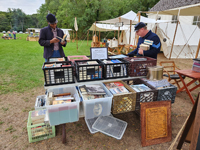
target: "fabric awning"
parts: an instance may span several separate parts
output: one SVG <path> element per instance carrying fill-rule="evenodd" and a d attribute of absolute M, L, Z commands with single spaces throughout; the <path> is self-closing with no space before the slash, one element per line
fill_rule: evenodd
<path fill-rule="evenodd" d="M 127 13 L 121 16 L 120 15 L 121 22 L 123 22 L 125 24 L 130 24 L 130 20 L 132 20 L 132 24 L 137 24 L 138 22 L 138 17 L 136 13 L 131 10 L 132 11 L 130 11 Z M 140 18 L 140 22 L 149 23 L 157 23 L 172 22 L 168 20 L 157 20 L 157 21 L 154 19 L 152 19 L 141 16 Z M 114 24 L 118 22 L 119 22 L 119 17 L 116 18 L 107 20 L 99 21 L 96 22 L 111 24 Z"/>

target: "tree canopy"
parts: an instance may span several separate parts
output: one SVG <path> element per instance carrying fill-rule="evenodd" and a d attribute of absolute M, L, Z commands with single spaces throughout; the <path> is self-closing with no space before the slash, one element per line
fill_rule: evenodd
<path fill-rule="evenodd" d="M 64 0 L 66 1 L 60 0 L 56 0 L 52 1 L 50 0 L 46 0 L 44 5 L 42 4 L 37 13 L 32 15 L 27 15 L 19 9 L 8 9 L 8 12 L 0 12 L 0 16 L 1 20 L 0 25 L 0 31 L 7 30 L 11 30 L 24 31 L 28 28 L 42 28 L 47 26 L 46 15 L 49 13 L 55 14 L 58 21 L 58 28 L 69 28 L 74 29 L 74 20 L 76 16 L 79 29 L 78 33 L 80 38 L 80 35 L 85 35 L 87 31 L 94 22 L 97 21 L 115 18 L 128 12 L 132 10 L 137 13 L 139 11 L 147 11 L 156 4 L 160 0 L 101 0 Z"/>

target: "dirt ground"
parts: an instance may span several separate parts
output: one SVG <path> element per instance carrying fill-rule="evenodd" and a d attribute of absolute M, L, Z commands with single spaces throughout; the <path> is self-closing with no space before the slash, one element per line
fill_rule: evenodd
<path fill-rule="evenodd" d="M 16 150 L 21 149 L 28 150 L 37 149 L 50 150 L 75 149 L 86 150 L 95 149 L 102 150 L 106 149 L 121 150 L 167 150 L 168 148 L 174 140 L 177 134 L 181 128 L 187 117 L 189 115 L 193 105 L 192 104 L 189 97 L 186 92 L 182 92 L 176 95 L 175 103 L 172 106 L 171 112 L 172 120 L 172 141 L 170 142 L 144 147 L 141 146 L 140 123 L 139 117 L 133 112 L 126 113 L 114 115 L 114 117 L 118 118 L 127 122 L 128 123 L 127 128 L 121 140 L 116 139 L 100 133 L 91 134 L 88 129 L 86 124 L 84 118 L 80 118 L 78 122 L 66 124 L 66 133 L 67 143 L 63 145 L 61 140 L 62 136 L 62 130 L 61 126 L 56 126 L 56 137 L 34 143 L 29 144 L 28 140 L 27 125 L 28 112 L 34 109 L 35 100 L 38 95 L 44 95 L 45 91 L 43 86 L 39 88 L 36 88 L 22 94 L 20 93 L 14 93 L 10 94 L 0 95 L 0 149 L 11 150 Z M 190 69 L 192 66 L 193 60 L 179 59 L 178 60 L 174 60 L 179 68 L 184 69 Z M 161 52 L 158 56 L 158 63 L 162 60 L 167 60 Z M 191 93 L 195 100 L 200 89 L 197 89 Z M 182 150 L 187 150 L 190 144 L 184 143 Z M 174 147 L 175 150 L 178 142 L 178 140 Z"/>

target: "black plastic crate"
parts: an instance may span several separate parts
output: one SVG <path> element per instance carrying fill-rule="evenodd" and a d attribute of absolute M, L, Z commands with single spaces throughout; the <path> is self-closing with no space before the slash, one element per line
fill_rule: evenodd
<path fill-rule="evenodd" d="M 171 103 L 174 103 L 175 101 L 176 94 L 177 88 L 177 87 L 171 84 L 170 83 L 170 87 L 163 88 L 161 89 L 157 89 L 158 91 L 157 101 L 171 100 Z"/>
<path fill-rule="evenodd" d="M 122 63 L 106 63 L 108 64 L 104 63 L 104 61 L 105 60 L 101 60 L 104 65 L 104 78 L 107 79 L 112 79 L 119 78 L 128 77 L 128 66 L 129 62 L 125 60 L 121 59 L 106 59 L 105 61 L 111 61 L 113 62 L 118 60 Z"/>
<path fill-rule="evenodd" d="M 56 85 L 65 84 L 74 83 L 73 70 L 74 66 L 72 62 L 68 61 L 65 61 L 61 62 L 45 62 L 43 65 L 42 70 L 44 71 L 45 85 L 45 86 Z M 49 65 L 51 64 L 55 64 L 54 67 L 49 68 L 45 67 L 45 65 Z M 62 65 L 58 67 L 59 64 Z"/>
<path fill-rule="evenodd" d="M 129 76 L 133 77 L 140 76 L 146 76 L 148 71 L 148 69 L 147 71 L 148 67 L 156 66 L 157 62 L 157 60 L 149 57 L 127 57 L 123 59 L 127 60 L 129 62 L 128 73 L 129 71 Z"/>
<path fill-rule="evenodd" d="M 103 78 L 103 74 L 104 70 L 103 67 L 104 67 L 100 60 L 94 59 L 96 60 L 80 60 L 81 61 L 77 60 L 75 61 L 76 73 L 76 78 L 78 82 L 89 81 L 98 80 L 102 80 Z M 96 64 L 88 64 L 93 62 L 92 61 L 94 62 L 95 61 L 98 63 Z"/>
<path fill-rule="evenodd" d="M 174 103 L 176 95 L 177 87 L 170 83 L 165 79 L 161 80 L 153 81 L 149 80 L 145 78 L 142 78 L 143 81 L 146 82 L 157 89 L 158 92 L 157 101 L 160 101 L 171 100 L 171 103 Z M 168 84 L 166 87 L 165 84 L 166 81 Z M 156 88 L 160 86 L 161 86 L 160 88 Z M 165 80 L 165 82 L 164 82 L 163 80 Z M 165 87 L 162 87 L 163 86 Z"/>
<path fill-rule="evenodd" d="M 136 99 L 135 112 L 138 114 L 140 114 L 140 103 L 144 102 L 148 102 L 157 101 L 157 96 L 158 92 L 157 91 L 154 87 L 140 79 L 141 78 L 137 78 L 135 79 L 121 80 L 124 82 L 129 85 L 132 85 L 143 84 L 149 87 L 152 90 L 141 92 L 136 92 Z"/>

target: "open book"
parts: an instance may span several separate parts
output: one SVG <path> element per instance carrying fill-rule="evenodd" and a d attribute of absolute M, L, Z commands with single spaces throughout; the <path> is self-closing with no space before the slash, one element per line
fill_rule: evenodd
<path fill-rule="evenodd" d="M 58 36 L 55 37 L 61 41 L 59 42 L 63 42 L 66 41 L 67 37 L 67 36 L 68 35 L 64 34 L 63 38 L 62 38 Z"/>

